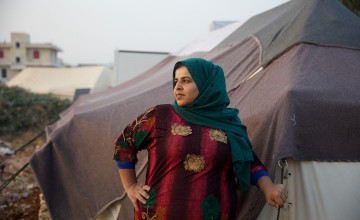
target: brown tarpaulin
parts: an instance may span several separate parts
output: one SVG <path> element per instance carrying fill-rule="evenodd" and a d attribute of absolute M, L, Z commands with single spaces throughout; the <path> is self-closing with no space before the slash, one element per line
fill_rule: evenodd
<path fill-rule="evenodd" d="M 360 141 L 360 27 L 360 20 L 336 1 L 292 1 L 281 6 L 282 13 L 276 8 L 258 16 L 260 22 L 268 16 L 271 21 L 262 26 L 241 31 L 248 23 L 241 27 L 215 49 L 209 52 L 189 55 L 212 60 L 224 68 L 231 105 L 240 109 L 240 117 L 246 126 L 255 151 L 273 176 L 276 161 L 282 158 L 291 157 L 297 160 L 347 161 L 359 161 L 360 157 L 359 145 Z M 113 159 L 113 143 L 120 132 L 129 122 L 146 109 L 157 104 L 172 103 L 172 93 L 171 72 L 175 62 L 186 57 L 169 57 L 145 73 L 125 83 L 107 91 L 81 97 L 67 110 L 61 116 L 61 120 L 47 128 L 48 143 L 33 155 L 30 162 L 54 219 L 94 219 L 97 213 L 112 202 L 123 198 L 124 193 Z M 242 196 L 240 215 L 239 219 L 256 219 L 264 204 L 264 199 L 256 188 L 252 188 L 249 192 Z M 300 30 L 302 37 L 295 41 L 286 41 L 287 45 L 282 45 L 283 40 L 295 32 L 287 30 L 293 25 Z M 311 31 L 307 31 L 307 24 L 316 16 L 326 16 L 319 24 L 309 26 Z M 132 208 L 122 209 L 120 219 L 129 219 L 133 212 Z M 137 171 L 146 165 L 146 154 L 139 156 Z M 287 13 L 286 8 L 291 12 L 295 10 L 299 3 L 306 5 L 299 14 Z M 337 31 L 337 26 L 343 26 L 335 37 L 326 31 Z M 338 13 L 329 15 L 319 7 L 327 8 Z M 281 46 L 281 52 L 271 47 L 271 41 Z M 235 35 L 248 31 L 247 37 Z M 129 206 L 129 199 L 123 199 L 122 203 Z M 320 34 L 314 29 L 322 29 L 324 33 Z M 313 33 L 311 40 L 305 40 Z M 270 53 L 273 59 L 267 59 Z M 248 22 L 258 21 L 254 18 Z M 299 23 L 298 18 L 304 22 Z"/>

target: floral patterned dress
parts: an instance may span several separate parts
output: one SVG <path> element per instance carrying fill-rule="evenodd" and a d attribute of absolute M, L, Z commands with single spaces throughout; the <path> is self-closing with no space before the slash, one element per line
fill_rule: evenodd
<path fill-rule="evenodd" d="M 133 169 L 137 160 L 137 151 L 148 149 L 148 167 L 145 184 L 151 187 L 149 193 L 150 197 L 144 205 L 139 202 L 139 212 L 135 212 L 135 219 L 170 220 L 184 219 L 195 220 L 236 219 L 237 196 L 231 158 L 231 152 L 225 131 L 192 124 L 187 122 L 176 113 L 171 105 L 159 105 L 148 110 L 127 126 L 117 139 L 115 145 L 114 158 L 119 169 Z M 267 175 L 267 171 L 260 161 L 255 156 L 255 160 L 252 164 L 251 171 L 251 181 L 254 186 L 261 176 Z"/>

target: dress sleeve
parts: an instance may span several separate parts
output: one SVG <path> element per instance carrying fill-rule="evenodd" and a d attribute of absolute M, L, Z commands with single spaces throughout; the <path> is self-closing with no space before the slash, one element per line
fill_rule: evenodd
<path fill-rule="evenodd" d="M 114 159 L 118 168 L 121 169 L 134 169 L 137 161 L 137 152 L 141 150 L 146 149 L 148 144 L 152 142 L 151 134 L 154 130 L 155 118 L 155 107 L 149 109 L 145 112 L 139 116 L 125 128 L 115 141 L 114 152 Z"/>
<path fill-rule="evenodd" d="M 263 176 L 269 176 L 268 172 L 266 168 L 258 158 L 254 152 L 253 153 L 254 160 L 251 164 L 251 184 L 257 186 L 258 180 Z"/>

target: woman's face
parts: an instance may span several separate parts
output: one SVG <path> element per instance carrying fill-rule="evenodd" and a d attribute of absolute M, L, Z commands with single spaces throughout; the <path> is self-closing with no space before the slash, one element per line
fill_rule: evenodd
<path fill-rule="evenodd" d="M 199 91 L 187 68 L 184 66 L 179 67 L 175 72 L 174 83 L 175 84 L 174 89 L 174 96 L 178 106 L 186 106 L 193 102 L 195 100 L 199 93 Z"/>

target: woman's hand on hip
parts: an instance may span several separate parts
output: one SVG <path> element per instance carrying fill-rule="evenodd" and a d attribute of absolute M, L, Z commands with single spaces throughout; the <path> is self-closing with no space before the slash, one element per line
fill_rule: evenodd
<path fill-rule="evenodd" d="M 127 190 L 127 194 L 133 205 L 136 211 L 139 211 L 139 207 L 138 206 L 137 201 L 138 199 L 141 203 L 145 204 L 147 199 L 149 198 L 148 191 L 150 190 L 150 186 L 142 184 L 137 183 L 133 183 Z"/>

